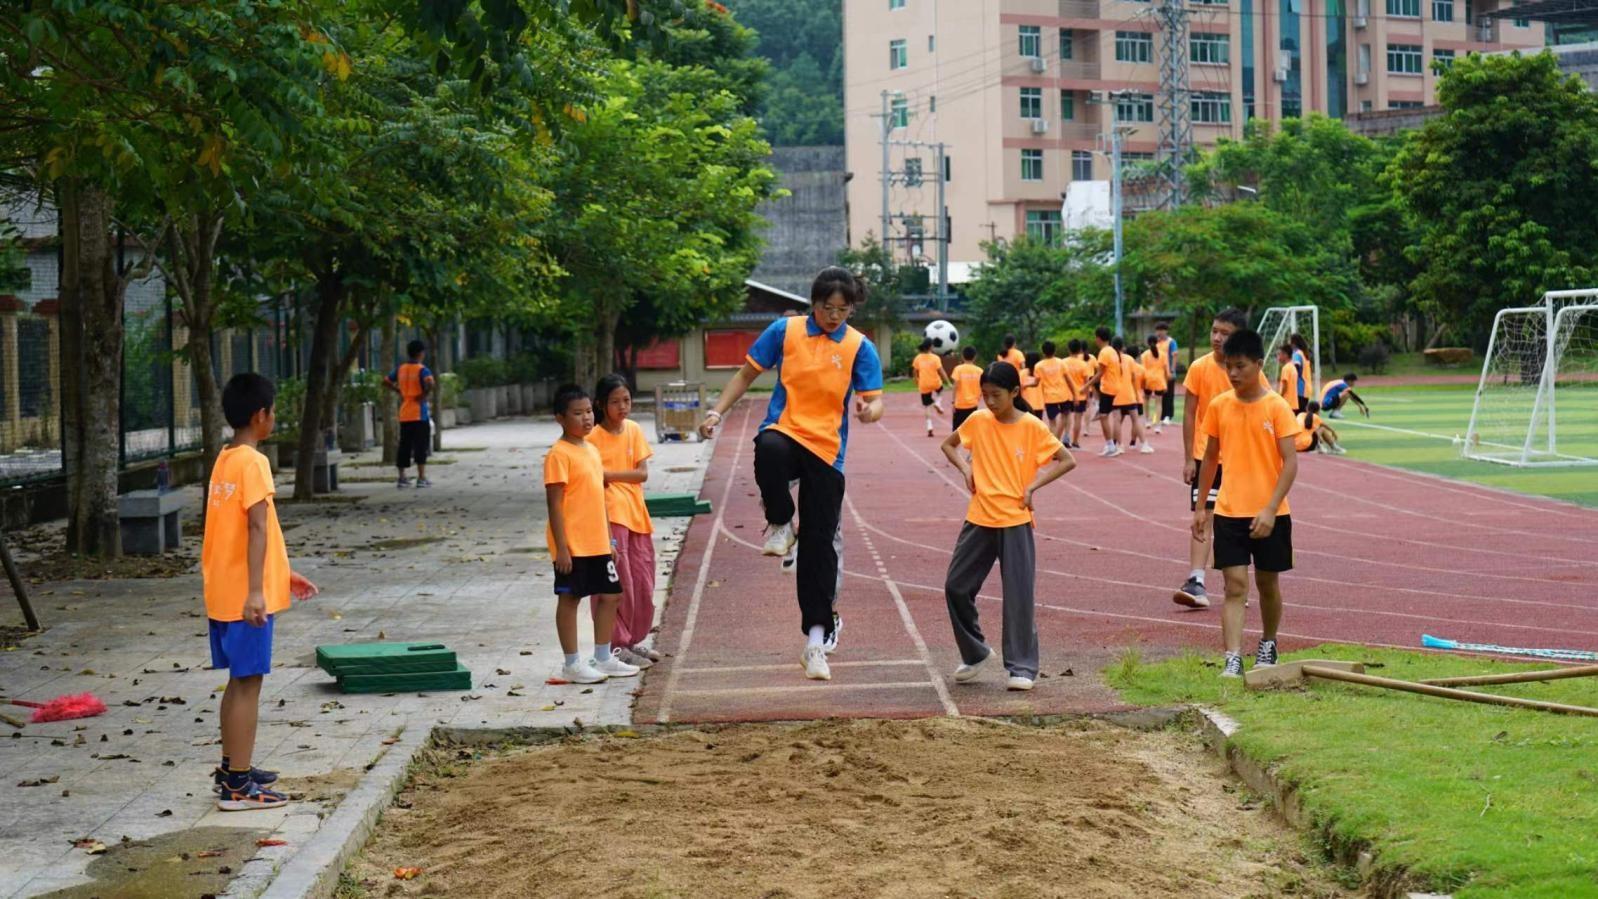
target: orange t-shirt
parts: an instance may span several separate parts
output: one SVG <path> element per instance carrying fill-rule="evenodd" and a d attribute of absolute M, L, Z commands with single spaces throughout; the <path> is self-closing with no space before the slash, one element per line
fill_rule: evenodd
<path fill-rule="evenodd" d="M 1323 423 L 1319 416 L 1308 412 L 1304 412 L 1297 415 L 1302 429 L 1295 437 L 1295 449 L 1302 452 L 1309 450 L 1315 433 Z"/>
<path fill-rule="evenodd" d="M 951 375 L 955 388 L 953 407 L 957 409 L 976 408 L 981 402 L 980 380 L 984 370 L 973 363 L 963 363 L 955 367 Z"/>
<path fill-rule="evenodd" d="M 1099 351 L 1097 358 L 1097 367 L 1102 376 L 1099 382 L 1099 392 L 1104 395 L 1118 395 L 1123 391 L 1121 382 L 1122 372 L 1118 359 L 1119 353 L 1112 347 L 1107 345 Z"/>
<path fill-rule="evenodd" d="M 266 502 L 267 528 L 262 584 L 267 614 L 276 614 L 290 606 L 290 570 L 286 549 L 274 503 L 275 487 L 267 458 L 252 446 L 229 445 L 219 453 L 210 477 L 201 561 L 204 599 L 208 619 L 224 622 L 241 621 L 249 589 L 248 541 L 249 537 L 248 511 L 258 503 Z"/>
<path fill-rule="evenodd" d="M 1001 361 L 1008 362 L 1019 371 L 1023 370 L 1025 366 L 1025 354 L 1018 348 L 1012 347 L 1010 350 L 997 356 L 995 361 Z"/>
<path fill-rule="evenodd" d="M 1117 395 L 1117 405 L 1142 405 L 1144 401 L 1143 392 L 1144 388 L 1145 374 L 1143 367 L 1136 361 L 1136 357 L 1130 354 L 1122 355 L 1122 384 L 1130 388 Z"/>
<path fill-rule="evenodd" d="M 1291 362 L 1282 364 L 1278 379 L 1278 391 L 1284 398 L 1288 398 L 1290 406 L 1295 405 L 1298 394 L 1298 387 L 1299 375 L 1297 366 Z"/>
<path fill-rule="evenodd" d="M 1156 353 L 1146 349 L 1141 356 L 1141 364 L 1145 372 L 1145 383 L 1148 390 L 1152 392 L 1163 392 L 1167 387 L 1166 362 Z"/>
<path fill-rule="evenodd" d="M 919 353 L 912 362 L 912 369 L 916 377 L 918 392 L 923 393 L 931 393 L 940 389 L 942 384 L 941 374 L 943 366 L 942 360 L 936 355 L 931 353 Z"/>
<path fill-rule="evenodd" d="M 1263 510 L 1273 493 L 1283 465 L 1277 439 L 1299 435 L 1302 428 L 1286 401 L 1278 394 L 1268 392 L 1255 402 L 1246 402 L 1238 398 L 1234 390 L 1213 398 L 1205 415 L 1203 430 L 1208 438 L 1219 440 L 1219 461 L 1225 472 L 1214 512 L 1222 517 L 1251 518 Z M 1288 502 L 1284 497 L 1277 510 L 1278 515 L 1290 515 Z"/>
<path fill-rule="evenodd" d="M 602 426 L 596 426 L 585 439 L 599 449 L 603 472 L 632 471 L 654 454 L 642 429 L 634 420 L 627 419 L 622 422 L 622 433 L 613 434 Z M 652 522 L 645 504 L 643 485 L 638 483 L 612 482 L 604 486 L 606 512 L 609 524 L 622 525 L 634 533 L 653 534 Z"/>
<path fill-rule="evenodd" d="M 1068 381 L 1067 362 L 1056 357 L 1046 357 L 1039 360 L 1033 371 L 1034 376 L 1038 378 L 1044 402 L 1057 404 L 1069 401 L 1073 393 L 1072 386 Z"/>
<path fill-rule="evenodd" d="M 1041 384 L 1035 384 L 1031 386 L 1023 386 L 1021 393 L 1022 397 L 1034 411 L 1043 412 L 1045 403 Z M 1033 379 L 1035 375 L 1031 369 L 1021 368 L 1020 373 L 1023 385 L 1029 380 Z"/>
<path fill-rule="evenodd" d="M 1233 389 L 1224 367 L 1211 351 L 1189 365 L 1182 385 L 1186 396 L 1184 403 L 1195 403 L 1194 459 L 1202 461 L 1207 443 L 1204 421 L 1208 406 L 1218 396 Z M 1271 387 L 1262 370 L 1260 374 L 1260 383 L 1269 391 Z"/>
<path fill-rule="evenodd" d="M 586 441 L 576 446 L 562 437 L 549 450 L 544 463 L 544 485 L 561 484 L 565 486 L 563 501 L 567 544 L 572 557 L 590 557 L 610 555 L 612 550 L 606 510 L 606 500 L 601 456 L 597 447 Z M 557 552 L 552 523 L 546 526 L 546 537 L 551 557 Z"/>
<path fill-rule="evenodd" d="M 1093 367 L 1092 363 L 1077 356 L 1071 356 L 1065 360 L 1065 375 L 1073 393 L 1078 400 L 1085 400 L 1084 392 L 1086 383 L 1093 373 Z"/>
<path fill-rule="evenodd" d="M 1025 414 L 1019 422 L 1003 424 L 988 409 L 982 409 L 968 417 L 958 431 L 962 446 L 969 450 L 976 489 L 969 502 L 966 521 L 979 526 L 1001 528 L 1033 523 L 1033 514 L 1021 504 L 1024 494 L 1039 470 L 1062 446 L 1041 419 Z"/>
<path fill-rule="evenodd" d="M 388 380 L 396 386 L 401 395 L 401 403 L 398 415 L 401 422 L 425 421 L 429 420 L 428 410 L 425 398 L 434 381 L 432 373 L 426 366 L 419 363 L 405 363 L 398 366 Z"/>

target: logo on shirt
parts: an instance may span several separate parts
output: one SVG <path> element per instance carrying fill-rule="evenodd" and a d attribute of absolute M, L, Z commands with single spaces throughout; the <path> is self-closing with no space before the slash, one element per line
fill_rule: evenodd
<path fill-rule="evenodd" d="M 233 483 L 224 482 L 210 484 L 210 495 L 209 499 L 211 504 L 215 504 L 224 502 L 231 498 L 238 489 L 237 485 Z"/>
<path fill-rule="evenodd" d="M 1018 463 L 1023 462 L 1025 454 L 1023 448 L 1016 448 L 1014 451 L 1015 456 Z"/>
<path fill-rule="evenodd" d="M 832 363 L 836 369 L 841 370 L 843 366 L 842 362 L 842 358 L 840 354 L 834 353 L 831 358 Z"/>
<path fill-rule="evenodd" d="M 1274 426 L 1272 420 L 1266 419 L 1263 423 L 1264 430 L 1274 436 Z"/>

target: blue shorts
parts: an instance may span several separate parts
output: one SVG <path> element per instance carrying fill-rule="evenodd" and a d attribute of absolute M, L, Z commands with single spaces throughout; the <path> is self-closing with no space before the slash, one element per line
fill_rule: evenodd
<path fill-rule="evenodd" d="M 209 637 L 213 669 L 228 669 L 231 677 L 240 678 L 268 674 L 271 667 L 275 615 L 268 615 L 264 626 L 256 627 L 244 621 L 225 622 L 209 619 Z"/>

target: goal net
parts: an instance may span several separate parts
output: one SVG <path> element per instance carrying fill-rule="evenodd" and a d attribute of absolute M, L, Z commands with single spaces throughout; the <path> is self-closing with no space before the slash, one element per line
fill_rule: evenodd
<path fill-rule="evenodd" d="M 1276 357 L 1276 348 L 1287 343 L 1294 334 L 1301 336 L 1309 348 L 1307 360 L 1309 367 L 1306 378 L 1307 397 L 1319 401 L 1322 380 L 1321 357 L 1319 350 L 1319 319 L 1317 306 L 1308 306 L 1275 307 L 1265 310 L 1257 328 L 1264 342 L 1265 356 L 1264 372 L 1273 390 L 1276 389 L 1281 366 Z"/>
<path fill-rule="evenodd" d="M 1549 296 L 1540 306 L 1505 309 L 1497 314 L 1463 447 L 1465 458 L 1517 466 L 1561 466 L 1598 464 L 1598 290 L 1574 296 Z"/>

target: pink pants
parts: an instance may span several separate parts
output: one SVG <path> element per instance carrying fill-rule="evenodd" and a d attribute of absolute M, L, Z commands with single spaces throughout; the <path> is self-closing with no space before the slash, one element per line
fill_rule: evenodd
<path fill-rule="evenodd" d="M 655 587 L 655 561 L 652 535 L 633 532 L 623 525 L 611 524 L 610 529 L 614 543 L 613 557 L 622 587 L 622 596 L 617 612 L 611 643 L 613 647 L 632 647 L 646 640 L 652 628 L 655 610 L 653 599 Z"/>

